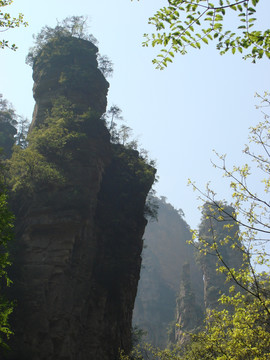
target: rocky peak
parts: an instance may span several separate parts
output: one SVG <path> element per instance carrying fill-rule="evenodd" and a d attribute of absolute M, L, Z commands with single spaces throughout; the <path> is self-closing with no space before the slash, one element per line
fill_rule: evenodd
<path fill-rule="evenodd" d="M 90 42 L 85 40 L 67 36 L 54 39 L 48 42 L 40 51 L 33 64 L 33 78 L 34 82 L 33 91 L 33 95 L 36 102 L 31 128 L 39 124 L 46 112 L 51 110 L 55 97 L 63 96 L 75 105 L 77 112 L 81 114 L 90 108 L 100 116 L 106 111 L 107 99 L 107 93 L 109 85 L 101 72 L 98 68 L 97 58 L 98 48 Z"/>
<path fill-rule="evenodd" d="M 1 354 L 1 359 L 24 360 L 113 360 L 117 359 L 119 348 L 129 352 L 131 345 L 131 320 L 141 263 L 142 237 L 147 222 L 144 216 L 144 207 L 147 194 L 154 180 L 155 170 L 144 161 L 137 152 L 118 145 L 111 144 L 109 134 L 100 116 L 105 111 L 108 83 L 98 69 L 96 59 L 97 47 L 84 40 L 67 37 L 50 42 L 43 48 L 35 59 L 33 68 L 35 107 L 28 148 L 17 152 L 11 161 L 27 161 L 34 166 L 22 169 L 14 166 L 17 178 L 24 180 L 13 191 L 13 207 L 16 212 L 16 239 L 12 253 L 14 263 L 11 276 L 14 282 L 10 295 L 17 303 L 13 316 L 12 323 L 15 335 L 10 339 L 10 351 Z"/>

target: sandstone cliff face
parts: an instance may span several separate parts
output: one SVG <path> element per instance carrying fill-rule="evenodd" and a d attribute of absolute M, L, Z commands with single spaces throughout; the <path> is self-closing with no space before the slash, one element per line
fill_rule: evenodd
<path fill-rule="evenodd" d="M 172 332 L 170 339 L 172 343 L 176 343 L 179 345 L 183 345 L 188 342 L 190 338 L 189 334 L 197 330 L 203 323 L 203 319 L 204 315 L 203 310 L 203 306 L 199 305 L 196 298 L 194 284 L 192 284 L 190 276 L 190 264 L 186 262 L 183 266 L 180 287 L 180 291 L 176 306 L 176 323 L 177 325 Z"/>
<path fill-rule="evenodd" d="M 14 282 L 11 295 L 17 303 L 12 322 L 15 334 L 10 341 L 11 350 L 0 358 L 19 360 L 116 360 L 120 348 L 129 351 L 131 344 L 131 321 L 141 262 L 142 237 L 146 223 L 144 216 L 145 199 L 154 179 L 154 169 L 144 163 L 137 152 L 110 143 L 109 134 L 99 117 L 105 111 L 108 83 L 97 68 L 96 54 L 97 48 L 89 42 L 72 37 L 46 45 L 34 63 L 34 93 L 36 104 L 30 133 L 44 124 L 45 116 L 52 110 L 54 99 L 60 96 L 72 103 L 74 114 L 82 114 L 91 106 L 92 116 L 87 117 L 77 126 L 82 134 L 82 141 L 64 149 L 70 156 L 61 163 L 58 158 L 57 165 L 64 173 L 67 180 L 62 184 L 44 184 L 34 189 L 30 196 L 21 192 L 15 199 L 14 208 L 16 212 L 16 240 L 13 251 L 14 264 L 11 276 Z M 51 153 L 49 159 L 55 161 Z"/>
<path fill-rule="evenodd" d="M 43 120 L 46 112 L 51 109 L 54 99 L 60 96 L 64 96 L 72 102 L 81 113 L 90 107 L 96 111 L 101 116 L 105 111 L 107 103 L 107 93 L 109 85 L 103 75 L 98 69 L 97 56 L 98 48 L 90 42 L 82 39 L 76 39 L 75 42 L 73 37 L 63 37 L 58 41 L 53 41 L 44 46 L 38 57 L 35 60 L 33 66 L 33 78 L 34 82 L 33 91 L 33 95 L 36 102 L 34 110 L 31 128 Z"/>
<path fill-rule="evenodd" d="M 218 300 L 222 294 L 229 294 L 229 289 L 232 283 L 226 281 L 226 275 L 216 271 L 218 259 L 214 251 L 205 255 L 197 253 L 197 259 L 200 265 L 203 276 L 201 279 L 203 284 L 204 301 L 198 301 L 196 286 L 190 277 L 190 270 L 187 264 L 184 266 L 180 289 L 180 293 L 176 308 L 176 324 L 171 341 L 183 346 L 189 339 L 188 333 L 197 332 L 202 326 L 206 312 L 215 309 L 222 310 L 223 306 Z M 238 242 L 238 236 L 239 226 L 234 222 L 230 216 L 235 210 L 229 206 L 224 206 L 223 221 L 217 220 L 219 212 L 213 213 L 209 216 L 210 208 L 215 209 L 214 205 L 206 203 L 204 206 L 202 220 L 199 228 L 201 240 L 202 239 L 212 245 L 214 240 L 217 244 L 217 248 L 219 253 L 225 262 L 230 268 L 239 269 L 243 262 L 243 257 L 241 252 L 231 248 L 231 245 Z"/>
<path fill-rule="evenodd" d="M 188 225 L 177 211 L 165 199 L 157 200 L 159 208 L 158 211 L 158 221 L 149 223 L 144 234 L 146 247 L 143 252 L 143 263 L 137 296 L 135 304 L 133 323 L 147 332 L 147 334 L 144 339 L 153 345 L 164 348 L 167 345 L 171 324 L 175 322 L 175 311 L 176 303 L 179 293 L 180 282 L 182 275 L 184 262 L 190 262 L 190 277 L 196 291 L 197 298 L 199 302 L 203 302 L 203 287 L 202 274 L 200 269 L 195 262 L 193 247 L 186 243 L 191 237 Z"/>
<path fill-rule="evenodd" d="M 146 248 L 143 252 L 143 263 L 137 296 L 135 304 L 133 323 L 147 332 L 143 340 L 157 346 L 165 348 L 170 343 L 177 344 L 183 347 L 188 341 L 190 336 L 186 334 L 195 332 L 202 328 L 207 309 L 217 309 L 220 292 L 225 293 L 229 292 L 230 283 L 225 283 L 226 278 L 224 274 L 217 273 L 216 269 L 217 257 L 209 254 L 205 256 L 200 254 L 198 250 L 185 242 L 191 237 L 188 226 L 179 213 L 163 199 L 157 201 L 159 206 L 158 221 L 149 223 L 146 228 L 145 237 Z M 221 221 L 209 220 L 207 213 L 203 213 L 202 221 L 200 227 L 200 236 L 211 243 L 214 235 L 215 241 L 220 244 L 230 235 L 233 242 L 237 240 L 238 227 L 229 217 Z M 219 250 L 227 264 L 233 268 L 239 269 L 242 263 L 242 255 L 230 247 L 232 243 L 219 245 Z M 229 207 L 225 207 L 225 211 L 229 214 L 234 210 Z M 230 229 L 224 228 L 224 224 L 231 224 Z M 214 232 L 208 232 L 211 227 Z"/>
<path fill-rule="evenodd" d="M 231 268 L 238 270 L 243 263 L 243 256 L 242 251 L 236 248 L 231 248 L 232 244 L 238 244 L 240 249 L 241 246 L 238 240 L 239 225 L 229 216 L 236 210 L 229 206 L 224 206 L 223 221 L 219 221 L 214 218 L 208 217 L 209 212 L 208 208 L 213 207 L 213 205 L 205 203 L 204 207 L 202 221 L 199 229 L 201 238 L 211 244 L 215 241 L 218 245 L 218 251 L 227 265 Z M 217 263 L 217 256 L 213 251 L 214 257 L 211 253 L 204 256 L 199 256 L 199 261 L 202 269 L 204 282 L 204 303 L 205 309 L 213 309 L 220 308 L 218 301 L 221 293 L 229 294 L 229 289 L 232 283 L 226 281 L 226 275 L 216 271 Z M 229 239 L 225 242 L 223 241 L 227 238 Z"/>

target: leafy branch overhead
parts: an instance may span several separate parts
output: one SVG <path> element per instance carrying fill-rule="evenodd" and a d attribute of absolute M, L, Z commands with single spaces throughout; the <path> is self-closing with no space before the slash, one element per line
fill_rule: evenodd
<path fill-rule="evenodd" d="M 10 5 L 14 2 L 11 0 L 0 0 L 0 32 L 3 32 L 13 28 L 19 27 L 20 25 L 27 26 L 28 26 L 28 23 L 24 21 L 24 17 L 22 13 L 19 13 L 17 17 L 12 17 L 9 13 L 3 12 L 2 8 L 6 6 Z M 14 43 L 10 46 L 8 41 L 4 39 L 0 41 L 0 48 L 3 49 L 6 47 L 11 48 L 11 49 L 16 51 L 17 47 Z"/>
<path fill-rule="evenodd" d="M 216 47 L 222 55 L 230 50 L 234 55 L 237 51 L 244 54 L 244 59 L 251 58 L 253 62 L 263 57 L 264 55 L 270 58 L 270 29 L 263 31 L 255 30 L 256 18 L 255 19 L 256 10 L 259 0 L 214 0 L 211 2 L 208 0 L 167 0 L 169 4 L 156 12 L 154 16 L 149 18 L 149 23 L 155 27 L 156 33 L 144 35 L 145 39 L 142 46 L 162 46 L 161 51 L 153 61 L 157 69 L 164 69 L 173 59 L 176 53 L 186 54 L 189 46 L 199 50 L 203 44 L 207 44 L 213 40 L 217 41 Z M 236 14 L 238 19 L 235 29 L 226 29 L 225 18 L 228 21 L 233 12 Z"/>
<path fill-rule="evenodd" d="M 269 194 L 270 188 L 270 163 L 269 114 L 264 112 L 264 120 L 250 130 L 250 144 L 245 147 L 244 152 L 252 161 L 255 165 L 236 166 L 231 170 L 227 167 L 224 156 L 220 156 L 221 165 L 216 165 L 230 181 L 230 186 L 232 190 L 232 202 L 229 206 L 225 201 L 217 201 L 215 192 L 207 185 L 206 192 L 200 191 L 193 182 L 194 190 L 198 190 L 204 203 L 202 207 L 202 221 L 198 230 L 192 230 L 193 238 L 190 242 L 197 250 L 197 259 L 202 268 L 207 268 L 204 278 L 206 315 L 204 325 L 196 329 L 190 330 L 183 327 L 181 321 L 175 325 L 188 340 L 185 344 L 178 342 L 166 349 L 162 350 L 143 344 L 133 350 L 130 356 L 120 354 L 120 360 L 139 360 L 143 359 L 162 360 L 189 360 L 193 359 L 208 360 L 238 360 L 249 359 L 266 360 L 270 359 L 270 279 L 269 272 L 270 266 L 269 241 L 270 226 L 269 222 L 270 214 Z M 265 107 L 270 105 L 269 92 L 261 96 L 257 95 L 261 100 L 261 104 L 257 106 L 265 111 Z M 258 194 L 252 188 L 257 181 L 263 185 Z M 256 168 L 255 179 L 251 179 Z M 258 183 L 254 188 L 259 189 Z"/>

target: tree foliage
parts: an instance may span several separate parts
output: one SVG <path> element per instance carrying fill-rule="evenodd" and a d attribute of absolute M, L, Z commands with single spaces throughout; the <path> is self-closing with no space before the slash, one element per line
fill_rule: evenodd
<path fill-rule="evenodd" d="M 23 14 L 19 13 L 18 17 L 13 17 L 9 14 L 11 13 L 4 12 L 2 8 L 3 8 L 13 3 L 13 0 L 1 0 L 0 3 L 0 28 L 1 28 L 0 32 L 3 32 L 13 28 L 19 27 L 20 25 L 27 26 L 28 26 L 28 23 L 24 21 L 24 17 Z M 0 48 L 3 49 L 7 47 L 13 50 L 17 50 L 17 46 L 15 44 L 9 45 L 9 41 L 3 39 L 0 43 Z"/>
<path fill-rule="evenodd" d="M 270 353 L 270 336 L 269 307 L 270 303 L 269 296 L 259 300 L 236 291 L 232 286 L 230 295 L 221 295 L 220 302 L 225 308 L 219 311 L 213 310 L 208 315 L 206 319 L 207 324 L 204 331 L 192 335 L 193 343 L 190 344 L 186 353 L 183 359 L 190 359 L 191 357 L 203 359 L 220 359 L 218 360 L 233 359 L 237 360 L 246 359 L 256 359 L 265 360 L 269 359 Z"/>
<path fill-rule="evenodd" d="M 90 116 L 89 112 L 82 115 L 77 115 L 74 108 L 67 99 L 61 97 L 55 100 L 52 110 L 47 116 L 43 123 L 31 131 L 27 138 L 28 145 L 26 148 L 18 146 L 15 147 L 12 157 L 8 162 L 9 176 L 9 185 L 13 192 L 22 191 L 30 193 L 37 187 L 53 184 L 61 184 L 65 182 L 65 176 L 62 170 L 64 163 L 73 160 L 73 149 L 82 146 L 86 135 L 78 131 L 78 127 Z"/>
<path fill-rule="evenodd" d="M 3 99 L 3 97 L 1 93 L 0 96 L 0 147 L 2 150 L 1 156 L 4 157 L 10 157 L 12 152 L 12 148 L 15 143 L 15 136 L 17 132 L 16 128 L 17 122 L 17 116 L 14 110 L 7 100 Z"/>
<path fill-rule="evenodd" d="M 26 148 L 27 144 L 27 136 L 30 124 L 28 119 L 20 116 L 17 119 L 17 125 L 16 123 L 17 133 L 15 137 L 17 145 L 22 148 Z"/>
<path fill-rule="evenodd" d="M 265 56 L 270 58 L 270 29 L 262 30 L 256 29 L 256 8 L 259 4 L 259 0 L 214 0 L 211 2 L 208 0 L 167 0 L 168 5 L 157 11 L 153 16 L 149 18 L 149 24 L 153 25 L 156 31 L 153 35 L 145 34 L 144 46 L 162 46 L 161 51 L 153 61 L 157 69 L 164 69 L 173 59 L 176 53 L 186 54 L 189 47 L 197 49 L 213 40 L 217 41 L 217 48 L 220 54 L 224 54 L 230 50 L 234 55 L 237 51 L 243 54 L 245 59 L 251 58 L 253 62 Z M 228 29 L 226 22 L 231 15 L 237 15 L 238 21 L 235 29 Z"/>
<path fill-rule="evenodd" d="M 8 245 L 13 238 L 13 228 L 14 216 L 9 209 L 8 202 L 8 196 L 6 186 L 6 159 L 11 157 L 13 148 L 16 141 L 21 147 L 24 143 L 24 131 L 20 128 L 18 132 L 16 128 L 21 119 L 16 113 L 11 104 L 0 94 L 0 146 L 2 154 L 1 153 L 0 174 L 0 346 L 6 346 L 5 342 L 12 333 L 9 323 L 9 316 L 12 312 L 13 308 L 12 302 L 8 301 L 3 294 L 5 287 L 10 285 L 11 282 L 7 273 L 7 269 L 10 264 Z M 27 120 L 24 120 L 24 129 L 26 132 L 26 124 Z"/>
<path fill-rule="evenodd" d="M 169 359 L 217 359 L 221 360 L 230 359 L 260 359 L 265 360 L 270 358 L 270 294 L 269 257 L 270 205 L 267 197 L 270 190 L 270 170 L 269 115 L 264 112 L 264 120 L 250 130 L 250 144 L 245 147 L 244 152 L 252 162 L 229 169 L 224 155 L 218 156 L 220 163 L 214 165 L 229 179 L 233 199 L 230 205 L 234 210 L 229 212 L 226 202 L 217 201 L 215 193 L 208 184 L 204 193 L 195 184 L 190 182 L 200 195 L 208 210 L 205 216 L 208 222 L 208 235 L 199 230 L 193 231 L 193 244 L 199 249 L 202 257 L 210 255 L 214 257 L 216 264 L 216 271 L 225 275 L 229 288 L 229 293 L 220 294 L 219 302 L 220 307 L 208 309 L 203 330 L 196 334 L 189 334 L 192 340 L 185 349 L 176 348 L 163 350 L 150 349 L 150 355 L 136 354 L 134 358 Z M 148 22 L 155 27 L 156 33 L 147 36 L 143 46 L 163 46 L 161 52 L 154 61 L 157 68 L 164 69 L 177 53 L 186 54 L 189 46 L 197 49 L 213 40 L 217 40 L 217 48 L 222 55 L 230 50 L 234 54 L 238 51 L 244 55 L 244 59 L 251 58 L 253 62 L 265 56 L 270 58 L 270 29 L 263 31 L 255 29 L 256 21 L 255 15 L 259 0 L 214 1 L 211 3 L 207 0 L 168 0 L 168 5 L 159 10 Z M 223 249 L 229 246 L 232 252 L 240 252 L 243 260 L 240 268 L 232 267 Z M 233 230 L 234 223 L 239 227 L 239 231 L 218 238 L 214 223 L 218 223 L 227 230 Z M 225 28 L 229 13 L 237 13 L 239 22 L 235 30 Z M 261 98 L 263 107 L 270 105 L 270 93 L 265 93 Z M 256 174 L 254 179 L 252 173 Z"/>
<path fill-rule="evenodd" d="M 56 27 L 44 26 L 38 34 L 33 36 L 34 38 L 34 46 L 30 49 L 28 54 L 26 58 L 26 63 L 33 67 L 34 60 L 37 56 L 42 50 L 45 45 L 52 41 L 57 40 L 68 37 L 73 37 L 85 40 L 97 45 L 98 42 L 94 35 L 89 33 L 89 28 L 88 21 L 87 17 L 81 16 L 73 16 L 66 18 L 60 22 L 58 20 Z M 107 55 L 102 55 L 98 53 L 97 57 L 99 68 L 105 77 L 110 77 L 113 73 L 113 64 Z"/>
<path fill-rule="evenodd" d="M 223 222 L 228 218 L 241 226 L 237 238 L 229 235 L 223 239 L 223 244 L 229 244 L 233 251 L 241 251 L 243 258 L 243 266 L 239 269 L 232 268 L 227 260 L 219 249 L 218 244 L 214 241 L 209 242 L 197 232 L 193 233 L 201 247 L 201 251 L 215 253 L 217 261 L 217 271 L 225 274 L 228 280 L 232 283 L 230 295 L 225 294 L 219 298 L 219 302 L 226 307 L 221 311 L 213 311 L 208 314 L 206 330 L 196 338 L 206 353 L 211 355 L 213 359 L 231 359 L 234 353 L 234 359 L 268 359 L 270 354 L 270 290 L 269 261 L 269 240 L 268 236 L 270 231 L 269 216 L 270 205 L 263 195 L 269 193 L 270 187 L 269 117 L 270 116 L 264 113 L 264 121 L 251 128 L 250 135 L 250 144 L 245 146 L 244 153 L 253 160 L 250 164 L 246 164 L 228 169 L 225 156 L 220 156 L 221 165 L 213 165 L 223 171 L 225 177 L 229 178 L 232 191 L 233 206 L 236 211 L 228 212 L 226 207 L 215 199 L 215 192 L 208 187 L 206 192 L 201 192 L 202 198 L 212 204 L 208 218 L 220 222 L 225 227 L 232 226 Z M 255 188 L 260 189 L 260 182 L 263 186 L 261 196 L 252 189 L 252 168 L 256 175 Z M 263 105 L 270 104 L 269 94 L 265 93 L 261 98 Z M 194 183 L 193 185 L 195 189 L 199 190 Z M 255 164 L 256 170 L 251 166 Z"/>
<path fill-rule="evenodd" d="M 11 282 L 8 276 L 7 271 L 7 267 L 11 265 L 9 257 L 8 246 L 9 242 L 13 239 L 13 226 L 14 218 L 13 214 L 9 211 L 7 192 L 4 182 L 3 171 L 3 166 L 1 163 L 0 168 L 1 172 L 0 181 L 0 346 L 5 346 L 6 340 L 12 333 L 9 323 L 9 316 L 12 312 L 13 306 L 11 302 L 5 299 L 3 292 L 4 288 L 10 285 Z"/>
<path fill-rule="evenodd" d="M 113 74 L 113 63 L 109 58 L 107 55 L 104 55 L 98 54 L 97 61 L 98 59 L 98 66 L 100 70 L 106 78 L 111 77 Z"/>
<path fill-rule="evenodd" d="M 138 139 L 133 137 L 133 130 L 128 126 L 120 123 L 126 121 L 123 117 L 121 108 L 117 105 L 113 104 L 102 117 L 103 121 L 105 122 L 106 126 L 110 133 L 111 139 L 112 144 L 118 144 L 122 145 L 126 148 L 139 151 L 140 157 L 150 165 L 154 167 L 155 165 L 155 161 L 150 159 L 149 156 L 148 151 L 143 148 L 140 148 L 140 145 Z"/>
<path fill-rule="evenodd" d="M 250 144 L 245 147 L 244 151 L 248 157 L 252 159 L 252 163 L 241 166 L 235 166 L 232 170 L 228 169 L 224 156 L 220 156 L 221 165 L 216 165 L 230 181 L 233 202 L 229 206 L 217 200 L 215 192 L 207 185 L 206 192 L 200 191 L 194 183 L 193 188 L 201 193 L 201 198 L 207 204 L 203 206 L 204 220 L 204 227 L 193 232 L 193 243 L 200 251 L 201 261 L 204 256 L 212 256 L 216 265 L 217 273 L 223 274 L 226 279 L 229 291 L 221 293 L 218 300 L 220 306 L 207 309 L 204 328 L 198 333 L 189 334 L 191 341 L 183 348 L 176 347 L 172 350 L 168 349 L 162 350 L 149 348 L 145 356 L 145 347 L 134 352 L 134 359 L 165 359 L 172 360 L 209 359 L 222 360 L 233 359 L 237 360 L 250 359 L 267 360 L 270 356 L 270 288 L 269 217 L 270 205 L 264 194 L 269 194 L 270 188 L 270 170 L 269 115 L 264 112 L 264 120 L 250 130 Z M 255 164 L 257 184 L 253 186 L 258 189 L 262 183 L 261 196 L 252 189 L 252 164 Z M 241 267 L 231 267 L 230 258 L 236 254 L 241 254 L 242 262 Z M 269 93 L 265 93 L 261 98 L 262 106 L 270 105 Z"/>
<path fill-rule="evenodd" d="M 139 155 L 139 159 L 138 163 L 144 164 L 145 173 L 141 178 L 148 177 L 148 173 L 150 168 L 146 165 L 150 165 L 152 169 L 150 172 L 154 171 L 154 168 L 156 164 L 154 160 L 150 159 L 149 156 L 148 151 L 140 147 L 137 139 L 133 137 L 133 130 L 128 126 L 120 123 L 126 120 L 123 117 L 121 108 L 117 105 L 113 104 L 102 117 L 102 119 L 105 123 L 106 126 L 109 131 L 111 138 L 111 142 L 116 145 L 120 145 L 123 149 L 129 150 L 133 150 L 138 151 Z M 155 196 L 155 190 L 151 189 L 149 193 L 145 204 L 144 213 L 145 217 L 151 220 L 157 220 L 158 206 L 156 202 Z M 125 153 L 129 155 L 129 152 L 122 151 L 122 154 L 119 156 L 126 156 Z M 155 176 L 155 182 L 159 179 Z"/>
<path fill-rule="evenodd" d="M 88 34 L 88 27 L 87 18 L 83 16 L 72 16 L 74 17 L 69 17 L 60 22 L 58 21 L 55 27 L 44 26 L 41 30 L 37 35 L 33 35 L 34 41 L 34 46 L 30 49 L 26 59 L 26 63 L 32 66 L 35 58 L 40 52 L 47 43 L 55 39 L 59 39 L 67 37 L 74 37 L 85 40 L 90 41 L 93 43 L 97 43 L 97 41 L 92 34 Z"/>
<path fill-rule="evenodd" d="M 245 246 L 241 248 L 247 259 L 253 259 L 261 265 L 268 265 L 269 253 L 262 250 L 269 241 L 268 236 L 270 233 L 270 225 L 269 221 L 270 215 L 270 205 L 264 195 L 269 193 L 270 189 L 270 168 L 269 115 L 263 111 L 264 120 L 254 127 L 250 127 L 249 145 L 246 145 L 243 151 L 251 161 L 241 166 L 235 166 L 231 169 L 228 168 L 226 161 L 226 156 L 217 154 L 220 164 L 214 163 L 214 167 L 222 171 L 224 176 L 230 180 L 230 187 L 232 190 L 232 201 L 231 206 L 236 210 L 232 212 L 227 212 L 222 203 L 216 200 L 216 193 L 207 185 L 205 192 L 201 191 L 195 184 L 190 182 L 194 189 L 200 192 L 201 198 L 213 204 L 212 216 L 222 223 L 225 218 L 229 218 L 236 222 L 240 226 L 241 230 L 239 234 L 241 243 Z M 270 95 L 266 92 L 263 96 L 258 96 L 263 103 L 257 108 L 270 106 Z M 198 232 L 193 235 L 198 236 Z"/>
<path fill-rule="evenodd" d="M 3 150 L 2 157 L 7 158 L 11 156 L 12 152 L 12 148 L 14 144 L 16 144 L 23 148 L 26 147 L 27 141 L 26 143 L 26 138 L 29 126 L 28 119 L 22 117 L 17 115 L 12 105 L 5 99 L 3 99 L 3 95 L 0 93 L 0 146 Z"/>

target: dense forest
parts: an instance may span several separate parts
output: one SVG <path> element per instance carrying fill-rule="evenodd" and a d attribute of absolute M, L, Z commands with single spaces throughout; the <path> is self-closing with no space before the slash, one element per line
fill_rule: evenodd
<path fill-rule="evenodd" d="M 201 201 L 201 220 L 197 229 L 191 229 L 182 210 L 176 209 L 163 197 L 157 197 L 152 187 L 157 180 L 156 163 L 131 135 L 133 129 L 123 124 L 121 110 L 117 105 L 107 106 L 108 80 L 113 71 L 112 60 L 100 54 L 95 37 L 88 32 L 85 16 L 74 16 L 57 23 L 57 27 L 43 26 L 26 58 L 33 71 L 35 105 L 31 122 L 18 114 L 9 101 L 0 94 L 0 290 L 0 357 L 4 360 L 128 360 L 249 359 L 268 360 L 270 352 L 269 200 L 269 116 L 270 94 L 257 95 L 259 109 L 263 108 L 263 120 L 250 129 L 249 145 L 244 148 L 247 164 L 230 168 L 224 155 L 218 155 L 219 163 L 213 165 L 222 171 L 232 191 L 232 201 L 220 200 L 208 183 L 205 192 L 190 180 L 189 185 L 198 193 Z M 164 70 L 178 53 L 184 55 L 189 47 L 200 49 L 202 45 L 217 40 L 217 49 L 221 54 L 238 52 L 254 62 L 270 58 L 270 32 L 251 29 L 256 22 L 254 16 L 259 0 L 219 1 L 215 5 L 203 0 L 170 0 L 166 6 L 155 13 L 149 20 L 156 32 L 145 36 L 144 46 L 163 46 L 161 52 L 153 62 L 158 69 Z M 0 24 L 6 31 L 27 24 L 22 14 L 15 18 L 1 12 Z M 223 31 L 228 11 L 237 12 L 240 22 L 236 33 L 232 30 Z M 259 172 L 258 180 L 263 187 L 263 192 L 256 192 L 250 184 L 253 163 Z M 2 39 L 1 46 L 4 51 L 16 50 L 17 46 Z M 1 11 L 12 1 L 1 1 Z"/>

